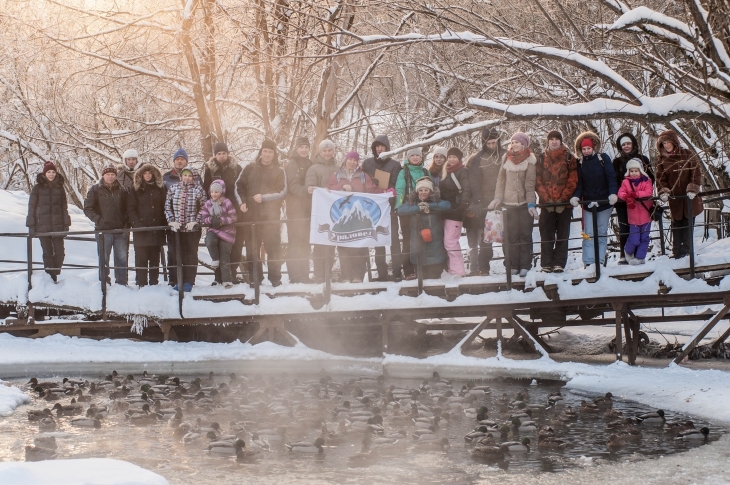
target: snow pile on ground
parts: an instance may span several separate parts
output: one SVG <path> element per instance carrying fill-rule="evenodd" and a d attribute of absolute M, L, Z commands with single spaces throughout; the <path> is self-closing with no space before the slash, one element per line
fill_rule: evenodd
<path fill-rule="evenodd" d="M 17 388 L 4 381 L 0 380 L 0 416 L 7 416 L 13 413 L 14 409 L 21 404 L 26 404 L 30 402 L 29 396 Z"/>
<path fill-rule="evenodd" d="M 159 475 L 128 462 L 110 459 L 72 459 L 68 460 L 53 460 L 37 462 L 6 462 L 0 463 L 0 483 L 8 485 L 169 485 L 168 481 Z"/>

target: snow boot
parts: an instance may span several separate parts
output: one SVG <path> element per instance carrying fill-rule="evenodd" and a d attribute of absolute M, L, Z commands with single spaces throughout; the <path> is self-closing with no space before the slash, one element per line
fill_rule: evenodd
<path fill-rule="evenodd" d="M 192 290 L 193 284 L 191 283 L 184 283 L 183 288 L 185 293 L 186 292 L 191 292 Z"/>
<path fill-rule="evenodd" d="M 645 259 L 641 258 L 643 259 L 636 258 L 634 257 L 630 262 L 629 264 L 633 266 L 636 266 L 645 264 Z"/>
<path fill-rule="evenodd" d="M 526 277 L 529 271 L 530 270 L 524 269 L 523 269 L 519 271 L 519 276 L 524 278 L 525 277 Z"/>

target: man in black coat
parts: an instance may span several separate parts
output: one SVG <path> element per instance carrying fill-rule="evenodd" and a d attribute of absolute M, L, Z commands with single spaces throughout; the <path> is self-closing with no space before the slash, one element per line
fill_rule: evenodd
<path fill-rule="evenodd" d="M 290 153 L 285 169 L 287 184 L 286 206 L 288 243 L 287 248 L 287 265 L 290 283 L 310 283 L 309 268 L 309 262 L 311 258 L 311 246 L 309 242 L 309 236 L 311 212 L 311 196 L 308 192 L 305 182 L 306 173 L 312 163 L 309 158 L 310 150 L 309 140 L 305 137 L 300 137 L 296 140 L 294 151 Z"/>
<path fill-rule="evenodd" d="M 261 244 L 263 244 L 267 255 L 268 277 L 271 284 L 276 287 L 281 285 L 281 268 L 282 262 L 280 217 L 282 203 L 287 193 L 286 175 L 279 163 L 276 144 L 271 140 L 265 139 L 255 161 L 244 168 L 236 184 L 235 197 L 246 222 L 258 223 L 255 228 L 256 234 L 254 241 L 251 226 L 244 226 L 246 230 L 245 240 L 247 249 L 249 274 L 253 276 L 254 264 L 253 258 L 257 255 Z M 257 267 L 259 281 L 263 280 L 262 262 L 258 260 Z"/>
<path fill-rule="evenodd" d="M 132 228 L 140 228 L 166 226 L 167 222 L 164 209 L 166 194 L 166 189 L 163 183 L 162 174 L 158 168 L 150 164 L 145 164 L 136 171 L 134 177 L 133 189 L 130 193 L 128 208 L 128 215 Z M 166 232 L 162 231 L 153 231 L 135 232 L 133 237 L 135 257 L 136 277 L 136 283 L 139 287 L 158 284 L 161 248 L 166 244 Z"/>
<path fill-rule="evenodd" d="M 214 145 L 214 156 L 209 159 L 205 166 L 205 170 L 203 180 L 203 188 L 207 198 L 208 197 L 211 183 L 215 180 L 223 180 L 226 188 L 233 188 L 241 173 L 242 169 L 236 157 L 230 154 L 226 143 L 219 142 Z M 245 232 L 242 226 L 236 226 L 236 237 L 231 249 L 230 260 L 231 273 L 233 280 L 236 280 L 238 271 L 242 257 L 242 251 L 244 246 Z M 235 190 L 229 190 L 225 195 L 237 209 L 237 221 L 243 220 L 243 215 L 240 211 L 239 206 L 235 198 Z M 215 282 L 222 283 L 220 268 L 216 268 L 215 273 Z"/>
<path fill-rule="evenodd" d="M 499 131 L 493 128 L 485 128 L 481 134 L 482 146 L 481 150 L 471 157 L 466 164 L 469 171 L 471 186 L 472 201 L 464 224 L 466 228 L 468 242 L 470 249 L 470 276 L 479 275 L 489 275 L 490 269 L 490 262 L 493 256 L 492 244 L 483 242 L 484 223 L 487 211 L 487 205 L 495 198 L 496 183 L 504 153 L 500 143 L 500 136 Z"/>
<path fill-rule="evenodd" d="M 128 224 L 128 193 L 117 180 L 117 170 L 113 163 L 108 163 L 103 167 L 101 181 L 90 188 L 84 203 L 84 213 L 95 225 L 95 230 L 104 230 L 125 229 Z M 128 282 L 128 276 L 127 272 L 128 258 L 129 238 L 127 233 L 96 234 L 99 256 L 104 262 L 104 271 L 100 271 L 100 280 L 110 282 L 108 269 L 112 247 L 114 250 L 115 283 L 126 286 Z"/>
<path fill-rule="evenodd" d="M 390 174 L 385 188 L 394 190 L 401 166 L 398 161 L 390 157 L 380 159 L 380 154 L 390 150 L 390 144 L 387 135 L 378 135 L 371 145 L 372 157 L 367 158 L 362 165 L 362 170 L 372 178 L 379 187 L 384 188 L 385 182 L 376 177 L 377 170 Z M 402 260 L 399 236 L 399 220 L 394 210 L 395 198 L 391 198 L 391 256 L 393 277 L 398 280 L 402 279 Z M 375 247 L 375 260 L 378 274 L 377 281 L 389 281 L 385 247 Z M 407 233 L 404 237 L 411 237 Z"/>
<path fill-rule="evenodd" d="M 55 165 L 49 161 L 44 164 L 43 173 L 37 175 L 37 182 L 30 194 L 26 225 L 31 236 L 37 233 L 64 232 L 68 231 L 71 224 L 66 195 L 64 188 L 64 179 L 62 175 L 57 173 Z M 45 270 L 51 277 L 56 282 L 65 258 L 64 236 L 43 236 L 39 238 L 43 254 L 43 261 Z"/>

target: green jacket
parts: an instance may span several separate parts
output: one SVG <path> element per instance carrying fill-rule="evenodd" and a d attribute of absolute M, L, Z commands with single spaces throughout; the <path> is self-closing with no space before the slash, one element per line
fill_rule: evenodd
<path fill-rule="evenodd" d="M 395 207 L 397 208 L 404 203 L 410 193 L 415 190 L 416 181 L 425 176 L 431 177 L 429 171 L 421 165 L 413 165 L 407 162 L 406 162 L 403 170 L 399 172 L 395 187 L 397 195 Z M 406 171 L 408 171 L 410 175 L 410 186 L 407 188 L 406 179 Z"/>

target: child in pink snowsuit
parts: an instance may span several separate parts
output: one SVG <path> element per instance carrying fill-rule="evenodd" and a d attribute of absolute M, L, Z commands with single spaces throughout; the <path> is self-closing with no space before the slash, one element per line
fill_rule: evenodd
<path fill-rule="evenodd" d="M 627 203 L 630 232 L 625 248 L 626 258 L 631 265 L 637 265 L 644 264 L 650 240 L 651 220 L 651 211 L 654 203 L 650 200 L 636 200 L 643 198 L 651 197 L 653 193 L 653 183 L 643 170 L 643 164 L 641 160 L 634 158 L 626 163 L 627 172 L 621 186 L 618 191 L 618 197 Z"/>

